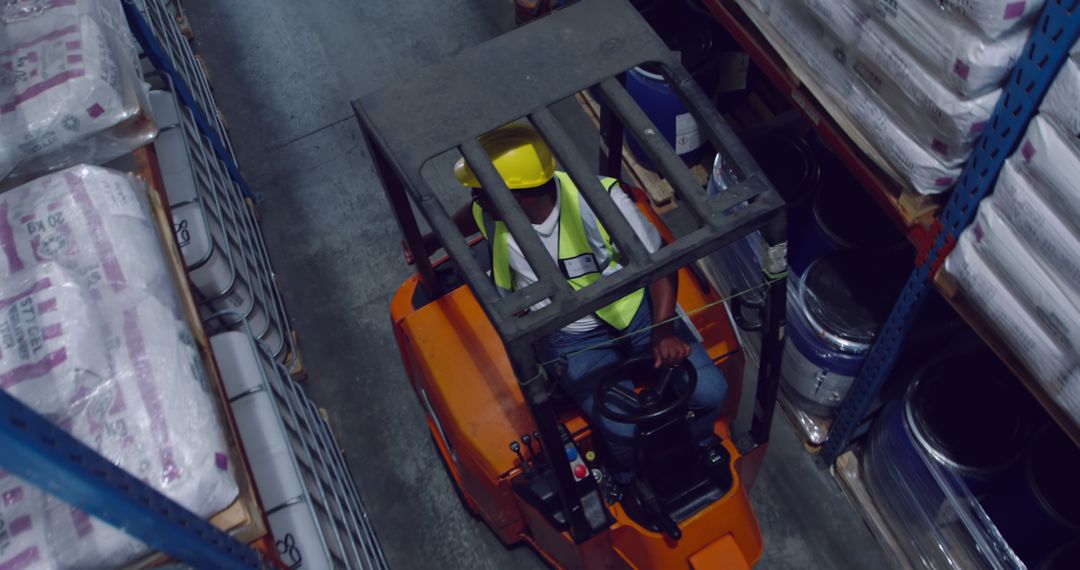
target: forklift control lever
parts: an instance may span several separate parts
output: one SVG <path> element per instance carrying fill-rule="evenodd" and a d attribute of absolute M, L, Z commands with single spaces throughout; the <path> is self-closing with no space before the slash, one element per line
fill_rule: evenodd
<path fill-rule="evenodd" d="M 528 463 L 525 458 L 521 451 L 521 446 L 519 442 L 515 440 L 509 444 L 510 449 L 516 454 L 520 461 L 522 468 L 526 474 L 531 476 L 532 473 Z"/>
<path fill-rule="evenodd" d="M 530 435 L 526 433 L 521 436 L 521 441 L 526 447 L 528 451 L 529 455 L 529 460 L 535 464 L 537 460 L 537 453 L 534 449 L 532 443 L 532 439 Z"/>

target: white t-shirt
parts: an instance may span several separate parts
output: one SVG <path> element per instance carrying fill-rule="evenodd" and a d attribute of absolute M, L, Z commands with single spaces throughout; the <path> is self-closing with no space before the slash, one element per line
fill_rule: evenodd
<path fill-rule="evenodd" d="M 647 220 L 627 194 L 616 184 L 610 191 L 610 195 L 620 211 L 650 253 L 658 250 L 661 244 L 661 238 L 655 227 Z M 606 268 L 601 275 L 607 276 L 623 268 L 617 263 L 612 263 L 608 266 L 608 252 L 602 237 L 592 221 L 597 218 L 585 200 L 581 200 L 581 215 L 586 231 L 587 238 L 593 251 L 602 253 L 598 260 L 599 265 Z M 537 276 L 527 262 L 513 236 L 508 235 L 509 265 L 514 275 L 514 289 L 519 290 L 537 281 Z M 554 261 L 558 259 L 559 223 L 561 196 L 560 191 L 555 206 L 547 218 L 540 224 L 532 225 Z M 595 315 L 590 314 L 564 327 L 563 332 L 582 333 L 599 327 L 602 323 Z M 550 300 L 544 300 L 532 306 L 530 310 L 537 310 L 549 304 Z"/>

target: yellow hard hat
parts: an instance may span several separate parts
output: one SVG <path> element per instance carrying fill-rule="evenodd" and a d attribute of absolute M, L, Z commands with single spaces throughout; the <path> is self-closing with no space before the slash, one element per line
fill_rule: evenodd
<path fill-rule="evenodd" d="M 551 180 L 555 172 L 555 162 L 552 152 L 541 136 L 533 128 L 520 124 L 505 126 L 480 136 L 478 141 L 489 157 L 508 188 L 512 190 L 534 188 Z M 471 188 L 479 188 L 481 184 L 473 171 L 462 157 L 455 165 L 454 172 L 457 179 L 464 185 Z"/>

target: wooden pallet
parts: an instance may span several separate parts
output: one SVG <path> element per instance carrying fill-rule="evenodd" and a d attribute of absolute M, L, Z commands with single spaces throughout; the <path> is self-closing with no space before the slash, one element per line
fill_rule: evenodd
<path fill-rule="evenodd" d="M 209 68 L 202 56 L 199 54 L 194 54 L 194 58 L 204 78 L 207 85 L 211 91 L 215 88 L 210 74 Z"/>
<path fill-rule="evenodd" d="M 828 418 L 820 418 L 812 415 L 802 410 L 786 396 L 782 388 L 778 393 L 777 400 L 792 429 L 808 453 L 815 454 L 819 453 L 826 439 L 833 420 Z"/>
<path fill-rule="evenodd" d="M 833 476 L 856 512 L 860 515 L 863 521 L 884 551 L 893 568 L 908 570 L 915 570 L 900 547 L 900 543 L 891 525 L 872 499 L 870 491 L 863 480 L 859 457 L 856 451 L 848 451 L 838 457 L 836 463 L 831 469 Z"/>
<path fill-rule="evenodd" d="M 134 174 L 146 182 L 148 187 L 148 198 L 167 264 L 170 269 L 182 308 L 200 354 L 208 382 L 212 387 L 219 416 L 226 425 L 226 443 L 239 490 L 238 498 L 228 507 L 209 519 L 214 526 L 228 533 L 242 543 L 253 543 L 268 534 L 263 512 L 242 447 L 237 426 L 228 406 L 226 392 L 205 330 L 195 302 L 182 255 L 175 241 L 171 214 L 168 208 L 156 155 L 151 145 L 133 152 L 137 168 Z M 168 559 L 164 554 L 156 553 L 133 564 L 130 568 L 149 568 L 165 564 Z"/>
<path fill-rule="evenodd" d="M 625 181 L 632 186 L 643 189 L 655 210 L 659 215 L 678 207 L 674 191 L 670 184 L 656 173 L 642 166 L 633 154 L 628 145 L 624 144 L 622 149 L 623 169 L 627 174 L 629 179 Z M 576 95 L 577 101 L 598 130 L 600 125 L 600 106 L 589 93 L 583 91 Z M 692 174 L 703 187 L 708 182 L 708 173 L 705 168 L 696 164 L 691 170 Z"/>
<path fill-rule="evenodd" d="M 189 40 L 194 40 L 194 34 L 190 25 L 190 21 L 186 12 L 178 0 L 169 0 L 167 3 L 167 9 L 171 12 L 182 35 Z"/>
<path fill-rule="evenodd" d="M 225 115 L 220 108 L 216 108 L 216 115 L 221 124 L 224 131 L 223 135 L 227 137 L 230 133 L 230 127 Z"/>
<path fill-rule="evenodd" d="M 291 378 L 295 381 L 301 383 L 307 379 L 307 374 L 301 354 L 299 336 L 297 330 L 291 330 L 289 333 L 292 338 L 293 351 L 286 355 L 284 362 L 286 367 L 289 371 Z"/>
<path fill-rule="evenodd" d="M 248 197 L 243 199 L 251 214 L 253 218 L 257 223 L 261 224 L 262 220 L 261 212 L 257 206 L 252 198 Z"/>
<path fill-rule="evenodd" d="M 318 412 L 319 414 L 329 427 L 338 451 L 343 456 L 345 456 L 345 449 L 341 443 L 344 439 L 342 438 L 336 422 L 331 417 L 328 411 L 324 408 L 319 407 Z"/>

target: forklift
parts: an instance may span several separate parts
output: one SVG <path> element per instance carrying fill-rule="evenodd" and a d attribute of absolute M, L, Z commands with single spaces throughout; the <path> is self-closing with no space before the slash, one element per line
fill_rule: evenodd
<path fill-rule="evenodd" d="M 747 495 L 765 454 L 776 399 L 785 309 L 786 242 L 784 202 L 702 90 L 627 0 L 584 0 L 461 52 L 353 102 L 355 114 L 417 271 L 396 292 L 389 312 L 409 380 L 425 410 L 431 434 L 466 508 L 481 518 L 506 545 L 526 542 L 555 568 L 749 568 L 762 556 L 763 540 Z M 533 343 L 662 277 L 677 272 L 682 315 L 729 382 L 728 400 L 714 430 L 718 443 L 702 451 L 690 436 L 687 402 L 694 386 L 693 365 L 665 370 L 631 357 L 599 387 L 598 412 L 635 425 L 636 467 L 642 493 L 622 493 L 608 475 L 603 442 L 580 410 L 561 393 L 547 364 L 538 360 Z M 623 269 L 579 290 L 572 290 L 477 140 L 481 135 L 517 121 L 528 121 L 547 143 L 619 249 Z M 758 235 L 765 282 L 760 363 L 749 430 L 731 433 L 743 377 L 743 355 L 720 293 L 695 271 L 694 262 L 748 235 Z M 620 81 L 625 71 L 648 62 L 660 70 L 695 119 L 700 131 L 734 172 L 736 182 L 718 196 L 709 196 Z M 438 194 L 457 156 L 467 161 L 539 280 L 507 295 L 492 284 L 489 246 L 478 236 L 462 236 Z M 632 189 L 637 206 L 659 230 L 667 245 L 649 254 L 596 176 L 620 177 L 624 134 L 633 137 L 676 192 L 678 224 L 665 224 L 638 189 Z M 553 105 L 586 90 L 600 100 L 600 167 L 594 169 L 551 110 Z M 432 261 L 413 208 L 420 212 L 448 256 Z M 618 390 L 611 378 L 634 377 L 636 390 Z M 687 382 L 670 382 L 671 374 L 687 374 Z M 539 310 L 529 308 L 546 299 L 551 302 Z"/>

